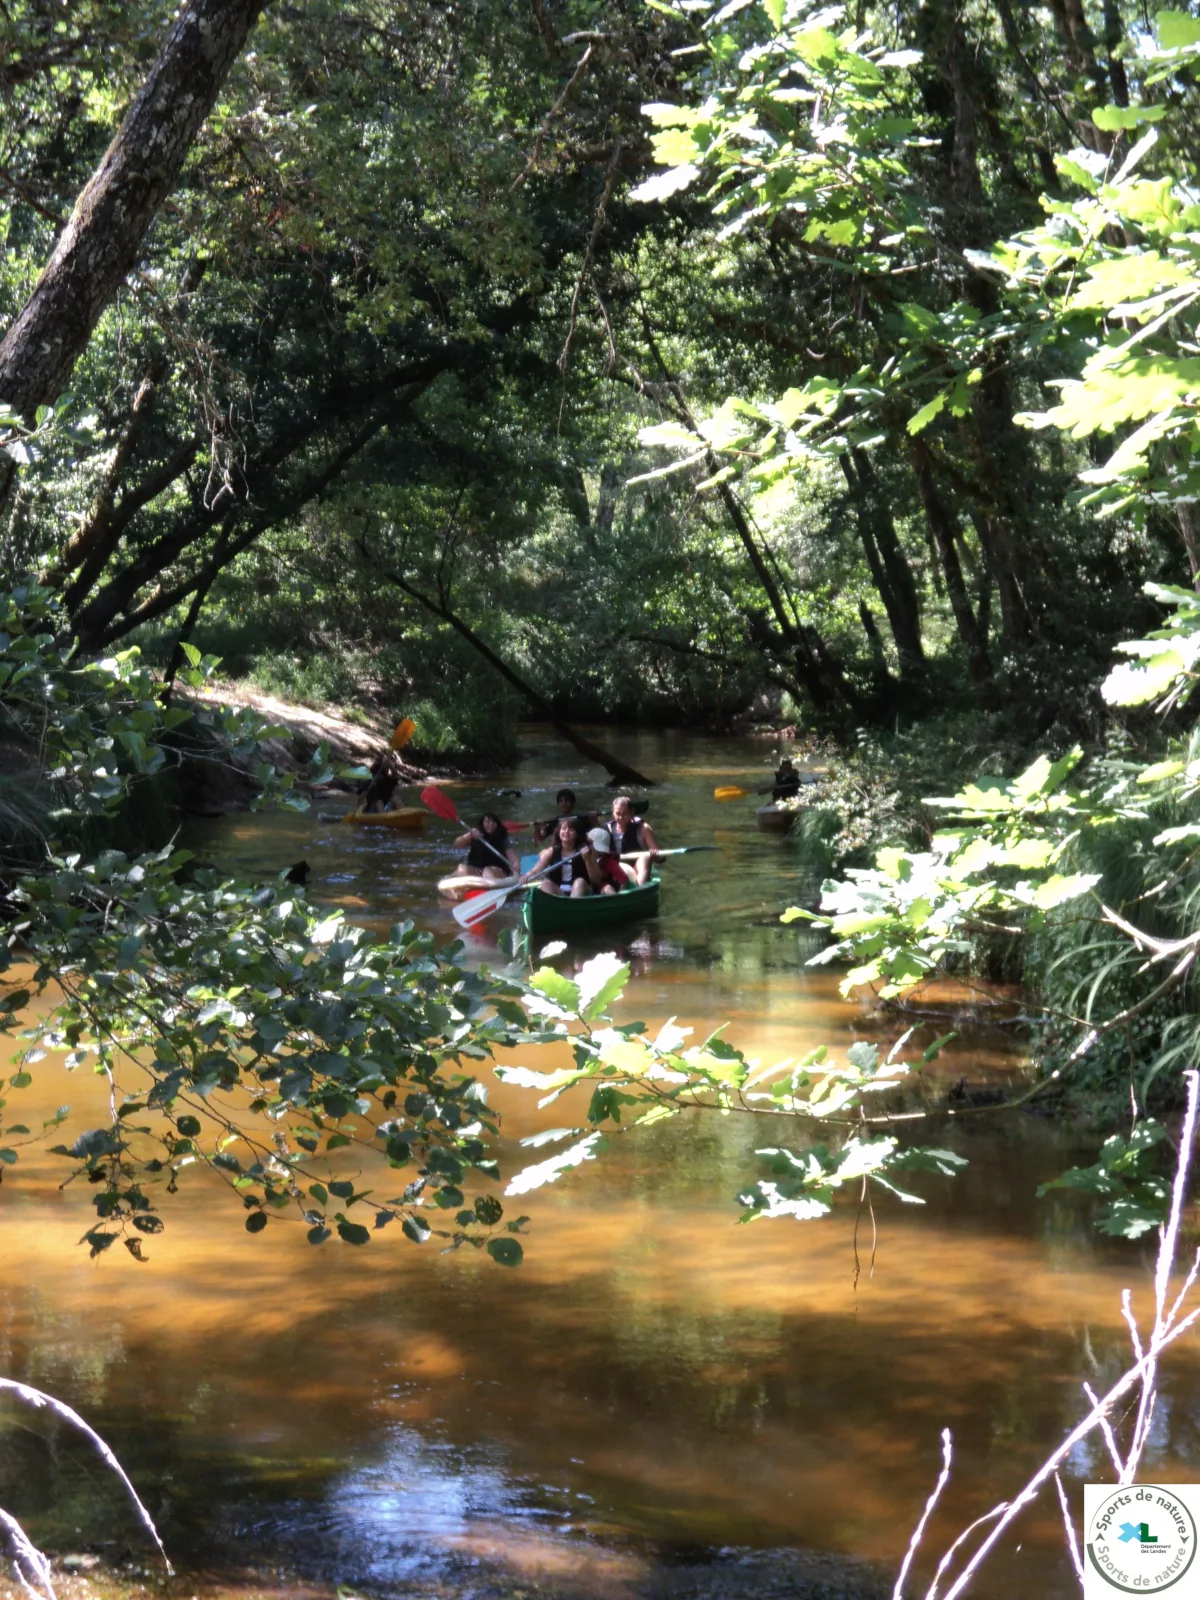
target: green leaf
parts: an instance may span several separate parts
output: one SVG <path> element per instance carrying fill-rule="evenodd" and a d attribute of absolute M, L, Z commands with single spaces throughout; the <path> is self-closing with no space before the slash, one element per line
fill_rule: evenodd
<path fill-rule="evenodd" d="M 1124 131 L 1144 124 L 1159 121 L 1166 113 L 1166 107 L 1161 105 L 1119 107 L 1111 105 L 1092 109 L 1092 122 L 1100 129 L 1110 132 Z"/>
<path fill-rule="evenodd" d="M 529 981 L 531 987 L 548 998 L 563 1010 L 572 1013 L 578 1013 L 580 1006 L 580 993 L 575 983 L 547 965 L 535 972 Z"/>
<path fill-rule="evenodd" d="M 1185 49 L 1200 42 L 1200 20 L 1188 13 L 1167 10 L 1158 12 L 1154 19 L 1154 28 L 1160 48 L 1166 50 Z"/>
<path fill-rule="evenodd" d="M 1053 909 L 1088 892 L 1100 881 L 1100 874 L 1083 874 L 1057 875 L 1051 876 L 1033 892 L 1031 903 L 1039 909 L 1048 910 Z"/>
<path fill-rule="evenodd" d="M 370 1239 L 370 1230 L 363 1225 L 340 1219 L 337 1224 L 337 1232 L 340 1238 L 345 1242 L 352 1245 L 359 1246 L 367 1244 Z"/>
<path fill-rule="evenodd" d="M 689 162 L 654 175 L 635 187 L 629 194 L 629 199 L 646 203 L 662 201 L 691 186 L 700 175 L 700 168 L 693 163 Z"/>
<path fill-rule="evenodd" d="M 595 1158 L 596 1148 L 603 1136 L 598 1132 L 593 1132 L 574 1145 L 545 1161 L 524 1169 L 513 1177 L 504 1193 L 509 1196 L 518 1195 L 529 1192 L 546 1184 L 556 1182 L 564 1172 Z"/>
<path fill-rule="evenodd" d="M 253 1234 L 260 1232 L 265 1229 L 268 1223 L 268 1217 L 266 1211 L 255 1209 L 247 1216 L 245 1225 L 246 1231 Z"/>
<path fill-rule="evenodd" d="M 613 953 L 598 954 L 586 962 L 576 975 L 575 984 L 577 992 L 579 1013 L 585 1021 L 591 1022 L 603 1015 L 609 1005 L 621 995 L 630 975 L 630 967 Z"/>
<path fill-rule="evenodd" d="M 908 435 L 914 436 L 923 431 L 940 413 L 945 406 L 949 397 L 947 391 L 942 391 L 910 418 L 907 424 Z"/>
<path fill-rule="evenodd" d="M 490 1257 L 499 1264 L 508 1267 L 516 1267 L 523 1260 L 523 1248 L 517 1239 L 511 1235 L 488 1239 L 486 1247 Z"/>

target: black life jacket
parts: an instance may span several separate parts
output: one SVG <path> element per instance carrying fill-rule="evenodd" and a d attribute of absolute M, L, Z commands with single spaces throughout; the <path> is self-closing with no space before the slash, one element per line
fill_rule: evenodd
<path fill-rule="evenodd" d="M 507 830 L 502 827 L 496 834 L 484 834 L 484 839 L 472 839 L 466 858 L 466 864 L 477 870 L 490 866 L 495 867 L 502 867 L 511 874 L 511 865 L 506 858 L 510 843 Z"/>
<path fill-rule="evenodd" d="M 799 775 L 794 769 L 786 774 L 782 768 L 776 771 L 772 799 L 776 800 L 796 797 L 799 793 L 801 782 Z"/>
<path fill-rule="evenodd" d="M 626 854 L 644 852 L 647 848 L 642 834 L 643 820 L 639 817 L 633 817 L 622 834 L 612 819 L 606 824 L 613 842 L 614 852 L 618 857 Z"/>
<path fill-rule="evenodd" d="M 571 887 L 576 877 L 588 878 L 588 874 L 582 860 L 573 850 L 566 853 L 575 859 L 564 860 L 561 842 L 557 837 L 554 842 L 552 860 L 554 864 L 543 876 L 561 888 Z"/>

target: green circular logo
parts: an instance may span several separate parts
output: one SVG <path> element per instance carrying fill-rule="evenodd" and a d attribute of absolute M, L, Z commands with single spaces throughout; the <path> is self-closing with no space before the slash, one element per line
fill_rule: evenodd
<path fill-rule="evenodd" d="M 1114 1489 L 1102 1499 L 1089 1520 L 1086 1538 L 1088 1561 L 1106 1584 L 1119 1593 L 1146 1595 L 1168 1590 L 1187 1574 L 1196 1553 L 1197 1529 L 1192 1513 L 1172 1490 L 1152 1485 L 1131 1485 Z"/>

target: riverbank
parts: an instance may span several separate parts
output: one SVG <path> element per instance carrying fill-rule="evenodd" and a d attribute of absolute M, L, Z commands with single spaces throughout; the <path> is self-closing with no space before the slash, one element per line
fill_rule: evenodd
<path fill-rule="evenodd" d="M 354 793 L 360 785 L 355 780 L 337 777 L 315 789 L 304 782 L 312 756 L 323 742 L 335 767 L 368 766 L 389 746 L 395 724 L 391 719 L 356 708 L 320 708 L 291 701 L 258 689 L 246 680 L 214 680 L 205 690 L 176 689 L 176 702 L 200 711 L 205 708 L 249 709 L 287 732 L 282 737 L 264 741 L 253 757 L 224 756 L 220 762 L 185 760 L 179 773 L 182 807 L 192 816 L 217 816 L 247 809 L 258 787 L 253 771 L 264 759 L 280 772 L 297 777 L 300 791 L 310 795 L 332 792 Z M 402 785 L 464 777 L 475 777 L 494 769 L 483 757 L 441 755 L 411 745 L 396 757 Z"/>

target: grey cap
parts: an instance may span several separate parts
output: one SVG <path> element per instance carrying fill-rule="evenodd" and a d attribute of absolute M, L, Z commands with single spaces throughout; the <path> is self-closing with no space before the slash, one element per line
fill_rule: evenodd
<path fill-rule="evenodd" d="M 589 844 L 599 853 L 612 853 L 613 847 L 611 836 L 608 830 L 600 826 L 590 831 L 587 836 Z"/>

